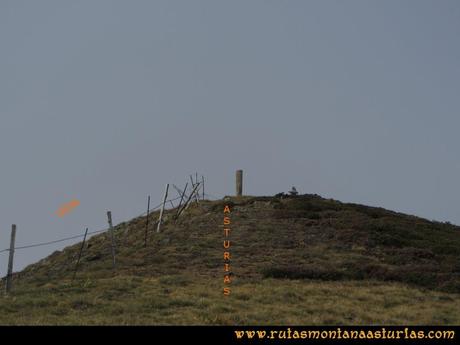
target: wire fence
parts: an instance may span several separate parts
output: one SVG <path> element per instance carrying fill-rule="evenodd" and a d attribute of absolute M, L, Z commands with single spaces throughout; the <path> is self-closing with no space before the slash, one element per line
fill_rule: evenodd
<path fill-rule="evenodd" d="M 14 273 L 14 269 L 13 264 L 15 251 L 41 247 L 73 240 L 82 239 L 82 243 L 77 255 L 78 257 L 75 265 L 73 264 L 74 258 L 63 265 L 58 271 L 63 269 L 67 270 L 70 265 L 74 265 L 73 272 L 73 279 L 75 279 L 83 250 L 89 235 L 101 234 L 105 232 L 110 232 L 112 264 L 114 270 L 116 268 L 116 248 L 120 245 L 114 235 L 114 231 L 118 226 L 113 227 L 112 223 L 111 212 L 107 210 L 108 227 L 101 229 L 88 232 L 88 227 L 84 234 L 77 234 L 52 240 L 24 245 L 16 246 L 15 242 L 16 230 L 16 225 L 12 224 L 10 247 L 0 250 L 0 255 L 9 254 L 7 274 L 0 280 L 5 281 L 5 291 L 7 295 L 11 291 L 13 277 L 20 278 L 22 274 L 19 272 Z M 158 220 L 153 222 L 157 227 L 156 232 L 160 232 L 164 211 L 168 211 L 168 203 L 172 206 L 171 210 L 177 209 L 176 213 L 172 218 L 176 220 L 181 216 L 182 212 L 186 210 L 195 200 L 198 205 L 200 200 L 204 201 L 207 197 L 208 200 L 219 199 L 216 195 L 205 193 L 204 186 L 205 179 L 201 175 L 201 181 L 198 180 L 198 174 L 195 173 L 196 181 L 190 174 L 191 190 L 186 193 L 189 182 L 186 183 L 183 191 L 174 185 L 172 185 L 179 195 L 175 198 L 167 199 L 168 195 L 169 184 L 167 183 L 162 203 L 150 208 L 150 195 L 148 199 L 147 211 L 141 213 L 131 218 L 133 220 L 140 217 L 153 214 L 156 210 L 160 209 Z M 144 239 L 144 247 L 147 246 L 148 239 L 149 217 L 147 217 Z M 181 200 L 177 205 L 174 205 L 174 201 Z M 126 223 L 123 222 L 118 225 L 122 226 Z"/>
<path fill-rule="evenodd" d="M 58 239 L 45 242 L 35 243 L 19 246 L 15 246 L 13 250 L 20 250 L 38 247 L 59 243 L 68 241 L 84 237 L 84 234 L 80 234 L 72 236 Z M 155 211 L 161 208 L 165 203 L 165 205 L 174 201 L 181 199 L 181 196 L 175 198 L 166 200 L 163 204 L 163 202 L 150 209 L 148 212 L 150 213 Z M 91 235 L 106 232 L 108 228 L 102 229 L 88 232 L 87 235 Z M 133 219 L 147 215 L 147 211 L 144 212 L 133 217 Z M 5 252 L 9 252 L 11 248 L 4 248 L 6 249 L 0 250 L 0 254 Z M 207 197 L 218 198 L 218 197 L 205 193 L 203 195 Z"/>

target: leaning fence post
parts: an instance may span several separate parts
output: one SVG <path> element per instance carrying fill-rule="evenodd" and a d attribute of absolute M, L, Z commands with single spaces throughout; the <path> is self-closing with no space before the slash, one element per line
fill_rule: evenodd
<path fill-rule="evenodd" d="M 177 212 L 175 216 L 174 215 L 174 219 L 177 219 L 179 212 L 180 212 L 182 203 L 184 199 L 185 193 L 187 189 L 188 185 L 188 182 L 187 182 L 184 188 L 183 192 L 179 193 L 181 194 L 181 198 L 179 204 L 177 208 Z M 180 190 L 177 191 L 180 192 Z"/>
<path fill-rule="evenodd" d="M 112 261 L 112 265 L 115 270 L 116 266 L 115 249 L 115 243 L 113 227 L 112 222 L 111 211 L 107 211 L 107 215 L 108 219 L 109 229 L 111 237 L 111 247 Z"/>
<path fill-rule="evenodd" d="M 83 241 L 81 245 L 78 257 L 75 268 L 74 274 L 72 280 L 72 281 L 75 280 L 79 264 L 84 247 L 84 246 L 86 239 L 88 231 L 88 229 L 87 227 L 84 236 Z"/>
<path fill-rule="evenodd" d="M 156 232 L 160 232 L 160 228 L 161 226 L 164 209 L 168 194 L 169 184 L 166 184 L 164 196 L 163 201 L 161 207 L 159 218 L 157 226 Z"/>
<path fill-rule="evenodd" d="M 184 199 L 185 196 L 186 198 L 186 194 L 185 194 L 188 187 L 188 181 L 185 185 L 183 192 L 181 193 L 181 197 L 178 208 L 180 209 L 180 205 L 181 206 Z"/>
<path fill-rule="evenodd" d="M 175 189 L 179 196 L 180 197 L 182 196 L 184 192 L 179 188 L 175 185 L 174 184 L 172 185 L 174 189 Z M 188 183 L 187 181 L 186 186 L 187 188 Z"/>
<path fill-rule="evenodd" d="M 187 199 L 183 206 L 178 211 L 175 218 L 177 219 L 185 209 L 187 209 L 194 194 L 199 186 L 199 184 L 196 184 Z"/>
<path fill-rule="evenodd" d="M 199 190 L 197 190 L 197 192 L 195 196 L 196 196 L 196 202 L 199 203 L 200 195 Z M 196 172 L 195 176 L 195 180 L 196 184 L 200 185 L 201 186 L 200 182 L 198 182 L 198 173 Z"/>
<path fill-rule="evenodd" d="M 191 199 L 194 197 L 197 198 L 197 196 L 199 193 L 199 191 L 200 183 L 196 183 L 191 195 L 186 204 L 184 204 L 184 208 L 182 209 L 186 210 L 189 207 L 191 203 Z"/>
<path fill-rule="evenodd" d="M 198 183 L 198 181 L 194 182 L 193 177 L 192 175 L 188 176 L 190 177 L 191 185 L 192 183 L 192 188 L 196 186 Z M 196 195 L 194 195 L 197 202 L 199 202 L 198 200 L 198 196 Z"/>
<path fill-rule="evenodd" d="M 13 269 L 14 252 L 15 248 L 16 227 L 15 223 L 12 226 L 10 242 L 9 257 L 7 274 L 6 281 L 6 293 L 9 293 L 12 287 Z"/>
<path fill-rule="evenodd" d="M 150 196 L 149 194 L 148 199 L 147 211 L 146 222 L 145 236 L 144 243 L 144 247 L 148 246 L 147 245 L 148 228 L 149 220 L 150 203 Z"/>

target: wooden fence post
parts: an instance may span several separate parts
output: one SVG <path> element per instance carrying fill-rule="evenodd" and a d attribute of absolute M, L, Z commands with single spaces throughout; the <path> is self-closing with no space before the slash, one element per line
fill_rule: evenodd
<path fill-rule="evenodd" d="M 183 192 L 180 193 L 181 197 L 179 204 L 177 208 L 177 212 L 175 216 L 174 215 L 174 219 L 178 219 L 177 218 L 181 209 L 181 206 L 184 199 L 185 193 L 187 189 L 188 185 L 188 182 L 187 182 L 184 188 Z M 181 190 L 178 190 L 178 194 L 180 191 Z"/>
<path fill-rule="evenodd" d="M 12 226 L 10 242 L 9 257 L 7 274 L 6 281 L 6 293 L 10 292 L 12 288 L 13 268 L 14 253 L 15 247 L 16 227 L 15 223 Z"/>
<path fill-rule="evenodd" d="M 180 198 L 183 194 L 184 192 L 185 194 L 185 190 L 184 191 L 183 191 L 175 185 L 173 183 L 173 188 L 175 189 L 179 196 Z M 186 189 L 188 185 L 188 181 L 185 186 L 185 189 Z"/>
<path fill-rule="evenodd" d="M 197 185 L 196 183 L 193 192 L 192 190 L 191 198 L 190 198 L 188 203 L 184 204 L 184 210 L 186 210 L 190 205 L 192 203 L 191 200 L 193 197 L 197 198 L 197 194 L 199 194 L 199 188 L 201 183 L 197 183 Z"/>
<path fill-rule="evenodd" d="M 148 246 L 147 245 L 148 228 L 149 220 L 150 203 L 150 196 L 149 194 L 148 199 L 147 211 L 146 222 L 145 236 L 144 243 L 144 247 Z"/>
<path fill-rule="evenodd" d="M 199 187 L 199 184 L 196 184 L 191 192 L 192 193 L 188 196 L 187 200 L 183 206 L 179 209 L 175 218 L 177 219 L 184 210 L 187 209 L 190 204 L 190 202 L 192 198 L 196 192 L 198 187 Z"/>
<path fill-rule="evenodd" d="M 78 268 L 78 267 L 81 257 L 84 247 L 84 246 L 86 239 L 88 231 L 88 228 L 86 228 L 82 244 L 80 248 L 79 254 L 78 257 L 75 268 L 74 274 L 72 280 L 72 281 L 75 280 Z"/>
<path fill-rule="evenodd" d="M 243 188 L 243 171 L 241 170 L 237 170 L 236 173 L 236 196 L 242 196 Z"/>
<path fill-rule="evenodd" d="M 166 201 L 167 199 L 169 187 L 169 184 L 166 184 L 164 196 L 162 206 L 161 204 L 161 208 L 158 222 L 156 231 L 157 233 L 160 232 L 160 229 L 162 221 L 163 214 L 165 206 Z"/>
<path fill-rule="evenodd" d="M 116 268 L 115 247 L 114 231 L 113 229 L 112 220 L 111 211 L 107 211 L 107 213 L 109 228 L 111 239 L 111 246 L 112 260 L 112 264 L 114 270 Z"/>
<path fill-rule="evenodd" d="M 202 174 L 202 200 L 205 200 L 205 188 L 204 181 L 204 177 Z"/>
<path fill-rule="evenodd" d="M 196 184 L 193 180 L 193 176 L 191 175 L 190 174 L 190 179 L 192 184 L 192 188 L 198 185 L 199 184 L 196 180 Z M 198 204 L 199 200 L 199 196 L 196 194 L 194 195 L 197 202 Z"/>

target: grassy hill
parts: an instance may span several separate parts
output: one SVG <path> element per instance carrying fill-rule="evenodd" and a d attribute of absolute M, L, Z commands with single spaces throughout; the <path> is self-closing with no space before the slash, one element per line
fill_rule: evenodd
<path fill-rule="evenodd" d="M 313 195 L 229 198 L 217 201 L 203 201 L 190 207 L 176 223 L 172 218 L 176 210 L 168 210 L 161 233 L 154 233 L 154 221 L 159 217 L 157 212 L 151 214 L 148 245 L 144 247 L 145 216 L 115 226 L 117 269 L 112 269 L 110 239 L 107 233 L 91 237 L 85 247 L 77 279 L 71 281 L 80 243 L 57 252 L 16 274 L 14 278 L 14 293 L 0 300 L 0 323 L 5 324 L 278 324 L 399 324 L 456 324 L 460 323 L 460 227 L 431 221 L 378 208 L 343 203 Z M 223 297 L 223 205 L 231 205 L 232 295 Z"/>

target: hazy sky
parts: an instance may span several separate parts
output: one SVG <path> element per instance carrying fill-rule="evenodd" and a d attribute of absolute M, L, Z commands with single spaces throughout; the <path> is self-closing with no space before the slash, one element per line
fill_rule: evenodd
<path fill-rule="evenodd" d="M 145 211 L 147 195 L 152 194 L 152 204 L 160 203 L 165 183 L 185 184 L 188 174 L 198 171 L 207 177 L 206 191 L 219 197 L 234 193 L 234 170 L 244 169 L 246 194 L 270 195 L 296 187 L 300 191 L 346 201 L 379 206 L 432 219 L 460 224 L 460 1 L 426 1 L 321 1 L 100 1 L 12 1 L 0 0 L 0 249 L 8 247 L 11 223 L 18 225 L 17 246 L 59 238 L 106 227 L 106 209 L 112 210 L 115 224 Z M 73 242 L 17 251 L 15 270 Z M 61 204 L 77 198 L 82 204 L 65 218 L 58 218 L 54 213 Z M 5 274 L 7 254 L 0 254 L 0 273 Z"/>

